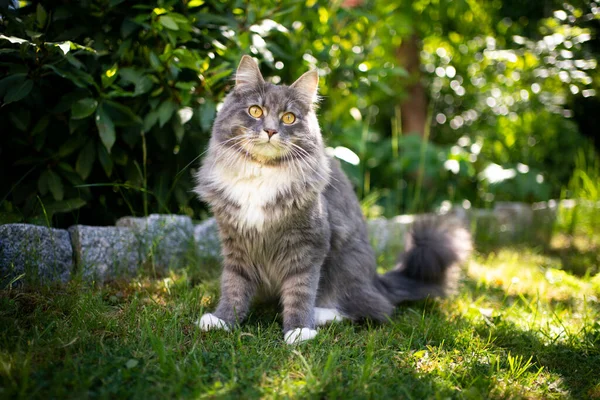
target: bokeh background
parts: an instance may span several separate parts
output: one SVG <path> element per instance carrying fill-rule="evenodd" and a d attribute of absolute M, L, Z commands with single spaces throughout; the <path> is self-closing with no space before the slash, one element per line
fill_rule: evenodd
<path fill-rule="evenodd" d="M 51 1 L 2 1 L 0 26 L 0 223 L 26 222 L 65 227 L 75 223 L 110 226 L 120 216 L 180 212 L 202 220 L 209 212 L 192 192 L 192 173 L 206 147 L 213 119 L 232 82 L 231 77 L 242 54 L 253 54 L 272 83 L 289 83 L 311 67 L 320 70 L 320 123 L 331 153 L 340 158 L 369 217 L 447 209 L 453 206 L 491 208 L 498 201 L 536 202 L 569 198 L 592 205 L 600 199 L 599 75 L 598 70 L 600 5 L 594 1 L 440 0 L 390 1 L 353 0 L 337 1 L 309 0 L 280 2 L 207 0 L 131 2 L 116 0 Z M 571 216 L 581 229 L 598 223 L 598 216 Z"/>

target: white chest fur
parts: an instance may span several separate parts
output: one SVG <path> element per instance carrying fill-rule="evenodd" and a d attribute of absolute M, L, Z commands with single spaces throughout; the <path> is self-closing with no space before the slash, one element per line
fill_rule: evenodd
<path fill-rule="evenodd" d="M 276 201 L 278 194 L 286 192 L 290 188 L 295 177 L 294 173 L 285 168 L 268 166 L 253 162 L 247 162 L 225 166 L 214 166 L 215 181 L 220 183 L 228 199 L 237 204 L 240 208 L 238 217 L 240 228 L 254 228 L 260 231 L 264 229 L 266 222 L 274 216 L 264 207 Z"/>

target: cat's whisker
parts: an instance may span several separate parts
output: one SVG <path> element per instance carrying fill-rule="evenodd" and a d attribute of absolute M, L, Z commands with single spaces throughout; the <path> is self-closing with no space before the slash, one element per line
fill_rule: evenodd
<path fill-rule="evenodd" d="M 296 164 L 296 160 L 292 157 L 292 153 L 287 151 L 284 155 L 284 160 L 291 164 L 292 168 L 295 172 L 296 174 L 301 173 L 303 182 L 306 186 L 307 182 L 306 177 L 303 170 L 300 166 Z"/>
<path fill-rule="evenodd" d="M 292 152 L 295 152 L 295 154 L 298 158 L 302 160 L 303 164 L 310 168 L 316 175 L 324 181 L 326 182 L 329 180 L 325 177 L 319 172 L 308 162 L 307 157 L 293 148 L 291 148 Z"/>

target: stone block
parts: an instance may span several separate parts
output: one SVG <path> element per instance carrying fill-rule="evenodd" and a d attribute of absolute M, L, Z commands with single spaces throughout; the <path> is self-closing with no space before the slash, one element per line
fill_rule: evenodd
<path fill-rule="evenodd" d="M 214 259 L 220 261 L 222 260 L 221 249 L 218 228 L 215 218 L 210 218 L 195 226 L 194 229 L 194 239 L 197 253 L 200 258 L 205 258 Z"/>
<path fill-rule="evenodd" d="M 138 239 L 130 228 L 114 227 L 99 227 L 76 225 L 69 228 L 69 232 L 71 236 L 77 271 L 85 281 L 105 282 L 116 278 L 135 274 L 141 264 L 140 247 Z"/>
<path fill-rule="evenodd" d="M 534 203 L 532 206 L 532 211 L 533 215 L 532 220 L 532 225 L 534 228 L 533 235 L 530 239 L 536 244 L 540 244 L 546 247 L 550 245 L 555 223 L 557 218 L 558 206 L 557 202 L 553 200 L 546 202 Z"/>
<path fill-rule="evenodd" d="M 7 224 L 0 226 L 0 290 L 17 277 L 23 274 L 25 275 L 15 283 L 19 285 L 24 284 L 59 282 L 65 282 L 69 280 L 73 267 L 73 255 L 70 237 L 66 230 L 56 229 L 26 224 Z"/>
<path fill-rule="evenodd" d="M 194 250 L 193 244 L 194 228 L 191 220 L 188 216 L 152 214 L 148 217 L 123 217 L 116 222 L 117 227 L 126 227 L 130 228 L 139 241 L 142 260 L 144 264 L 148 265 L 156 272 L 163 274 L 167 272 L 169 268 L 179 268 L 185 263 L 186 259 Z"/>

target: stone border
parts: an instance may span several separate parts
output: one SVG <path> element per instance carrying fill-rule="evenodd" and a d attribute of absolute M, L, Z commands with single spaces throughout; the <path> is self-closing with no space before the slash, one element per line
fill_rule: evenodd
<path fill-rule="evenodd" d="M 148 217 L 125 217 L 118 220 L 115 227 L 98 227 L 75 225 L 66 230 L 23 224 L 0 225 L 0 289 L 12 285 L 65 282 L 79 275 L 84 281 L 102 283 L 118 277 L 131 276 L 144 269 L 159 275 L 165 275 L 170 268 L 179 268 L 193 257 L 194 262 L 220 262 L 220 247 L 216 222 L 213 217 L 195 226 L 188 216 L 152 214 Z M 499 244 L 530 242 L 545 245 L 549 243 L 559 203 L 553 201 L 531 205 L 522 203 L 497 203 L 493 210 L 455 208 L 442 215 L 462 220 L 474 233 L 476 242 Z M 396 255 L 402 249 L 405 235 L 416 216 L 403 215 L 388 219 L 375 219 L 367 221 L 371 241 L 378 257 L 387 253 Z"/>
<path fill-rule="evenodd" d="M 17 286 L 25 284 L 45 284 L 55 282 L 64 283 L 73 278 L 79 276 L 85 281 L 103 283 L 115 278 L 131 276 L 144 269 L 159 275 L 165 275 L 170 268 L 179 268 L 191 255 L 194 259 L 211 258 L 218 261 L 219 255 L 218 235 L 214 221 L 208 220 L 194 227 L 191 219 L 186 216 L 153 214 L 145 218 L 126 217 L 118 220 L 115 227 L 99 227 L 80 225 L 75 225 L 65 230 L 26 224 L 12 224 L 0 225 L 0 290 L 12 283 Z"/>

